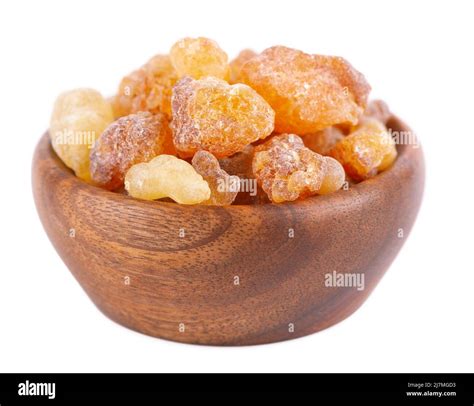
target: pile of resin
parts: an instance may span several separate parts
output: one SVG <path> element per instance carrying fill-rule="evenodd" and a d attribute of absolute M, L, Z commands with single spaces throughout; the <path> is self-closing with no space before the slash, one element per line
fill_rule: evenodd
<path fill-rule="evenodd" d="M 151 200 L 169 198 L 180 204 L 226 205 L 244 203 L 284 202 L 335 192 L 347 184 L 367 179 L 390 167 L 397 156 L 395 145 L 385 126 L 391 112 L 381 100 L 368 103 L 370 87 L 362 74 L 356 70 L 343 58 L 311 54 L 281 46 L 274 46 L 259 53 L 245 49 L 232 62 L 215 41 L 205 38 L 185 38 L 173 44 L 168 55 L 156 55 L 141 67 L 123 78 L 115 96 L 106 100 L 94 89 L 78 89 L 63 93 L 56 101 L 50 123 L 50 134 L 53 148 L 65 164 L 80 178 L 105 189 L 124 192 L 136 198 Z"/>

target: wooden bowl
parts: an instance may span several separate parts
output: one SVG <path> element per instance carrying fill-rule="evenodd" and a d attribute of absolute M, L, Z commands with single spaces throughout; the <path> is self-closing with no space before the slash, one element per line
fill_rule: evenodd
<path fill-rule="evenodd" d="M 34 197 L 39 215 L 49 237 L 62 259 L 97 307 L 114 321 L 145 334 L 180 342 L 216 345 L 253 345 L 295 338 L 322 330 L 348 317 L 363 303 L 383 275 L 402 246 L 415 220 L 421 201 L 424 182 L 424 164 L 421 149 L 410 145 L 399 146 L 399 156 L 393 167 L 376 177 L 330 195 L 318 196 L 294 203 L 221 207 L 203 206 L 184 206 L 173 203 L 141 201 L 121 194 L 109 192 L 87 184 L 74 176 L 62 163 L 51 148 L 48 134 L 44 134 L 36 149 L 32 170 Z M 345 274 L 364 275 L 364 288 L 326 286 L 330 276 Z M 388 125 L 395 131 L 410 131 L 408 127 L 393 116 Z"/>

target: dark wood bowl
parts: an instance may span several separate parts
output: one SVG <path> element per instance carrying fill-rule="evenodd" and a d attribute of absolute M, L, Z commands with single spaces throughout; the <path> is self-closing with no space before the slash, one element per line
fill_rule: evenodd
<path fill-rule="evenodd" d="M 371 179 L 330 195 L 318 196 L 294 203 L 232 206 L 228 207 L 184 206 L 173 203 L 143 201 L 92 186 L 75 177 L 54 154 L 46 133 L 36 148 L 32 170 L 34 196 L 38 212 L 47 234 L 61 257 L 85 291 L 101 311 L 116 322 L 146 334 L 180 342 L 216 345 L 252 345 L 296 338 L 322 330 L 348 317 L 365 301 L 401 248 L 415 220 L 421 201 L 424 182 L 424 163 L 421 149 L 408 145 L 398 146 L 399 156 L 393 167 Z M 326 286 L 326 274 L 364 274 L 365 289 Z M 393 116 L 387 125 L 395 131 L 410 131 L 408 127 Z"/>

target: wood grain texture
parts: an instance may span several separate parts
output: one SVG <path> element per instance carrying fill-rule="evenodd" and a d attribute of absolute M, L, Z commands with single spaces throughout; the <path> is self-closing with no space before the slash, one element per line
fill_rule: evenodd
<path fill-rule="evenodd" d="M 295 203 L 222 207 L 200 206 L 182 206 L 175 203 L 142 201 L 91 186 L 76 178 L 54 154 L 46 133 L 39 142 L 33 160 L 32 175 L 34 196 L 40 218 L 49 237 L 64 262 L 99 309 L 116 322 L 145 334 L 181 342 L 216 345 L 251 345 L 290 339 L 313 333 L 339 322 L 354 312 L 372 291 L 402 246 L 414 222 L 421 202 L 424 180 L 424 166 L 421 148 L 399 145 L 399 157 L 392 168 L 374 178 L 331 195 L 314 197 Z M 365 289 L 360 291 L 352 287 L 325 287 L 325 275 L 334 271 L 341 273 L 365 273 Z M 393 117 L 388 124 L 394 131 L 410 131 L 401 121 Z M 404 237 L 399 239 L 399 229 L 403 229 Z M 290 238 L 289 228 L 294 230 L 294 237 Z M 234 284 L 237 275 L 241 284 Z"/>

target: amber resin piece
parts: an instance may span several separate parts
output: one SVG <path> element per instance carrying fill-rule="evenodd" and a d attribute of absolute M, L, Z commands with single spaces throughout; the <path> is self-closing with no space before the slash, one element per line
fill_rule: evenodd
<path fill-rule="evenodd" d="M 344 134 L 339 128 L 335 127 L 330 127 L 313 134 L 309 134 L 301 136 L 306 147 L 322 155 L 328 155 L 333 147 L 341 140 L 344 138 Z"/>
<path fill-rule="evenodd" d="M 113 121 L 113 113 L 109 102 L 104 99 L 100 93 L 92 89 L 82 88 L 62 93 L 55 102 L 50 122 L 49 132 L 53 148 L 65 165 L 74 170 L 76 176 L 86 181 L 90 181 L 89 161 L 90 149 L 96 140 L 107 126 Z"/>
<path fill-rule="evenodd" d="M 180 156 L 185 157 L 191 157 L 199 150 L 205 150 L 220 158 L 231 155 L 241 150 L 247 145 L 259 139 L 265 138 L 273 131 L 274 121 L 274 112 L 265 100 L 256 92 L 248 86 L 242 84 L 230 85 L 224 81 L 213 77 L 208 77 L 198 80 L 187 77 L 179 81 L 173 89 L 172 104 L 173 119 L 172 123 L 174 144 Z"/>
<path fill-rule="evenodd" d="M 177 74 L 172 65 L 168 55 L 157 55 L 152 58 L 142 67 L 123 78 L 119 87 L 118 92 L 113 101 L 113 107 L 115 116 L 120 117 L 141 111 L 147 111 L 155 114 L 161 112 L 171 118 L 171 97 L 172 89 L 178 78 Z"/>
<path fill-rule="evenodd" d="M 281 133 L 290 132 L 302 135 L 316 132 L 337 124 L 355 125 L 365 109 L 370 88 L 363 75 L 352 67 L 345 59 L 339 57 L 316 55 L 310 55 L 297 50 L 281 46 L 276 46 L 267 49 L 260 54 L 251 58 L 243 64 L 240 73 L 241 80 L 253 88 L 266 99 L 275 111 L 275 131 Z"/>
<path fill-rule="evenodd" d="M 364 113 L 364 119 L 366 118 L 375 119 L 379 121 L 385 125 L 392 115 L 390 110 L 388 106 L 384 101 L 380 100 L 371 100 L 368 105 Z"/>
<path fill-rule="evenodd" d="M 374 119 L 368 120 L 363 121 L 357 129 L 334 146 L 331 152 L 331 156 L 338 160 L 343 166 L 347 174 L 355 180 L 359 181 L 369 178 L 386 169 L 392 165 L 396 158 L 397 154 L 395 143 L 383 124 L 379 121 Z"/>
<path fill-rule="evenodd" d="M 258 54 L 250 49 L 243 49 L 237 56 L 237 57 L 232 60 L 229 65 L 230 67 L 230 83 L 234 84 L 237 83 L 242 83 L 241 79 L 240 74 L 241 69 L 244 64 L 245 63 L 252 58 Z"/>
<path fill-rule="evenodd" d="M 146 200 L 154 200 L 164 198 L 170 198 L 180 204 L 197 204 L 207 201 L 211 195 L 211 191 L 208 184 L 199 173 L 198 174 L 191 164 L 172 155 L 163 154 L 156 157 L 150 161 L 134 165 L 127 172 L 125 178 L 125 188 L 130 195 L 134 197 Z"/>
<path fill-rule="evenodd" d="M 219 46 L 216 41 L 203 37 L 197 38 L 184 38 L 176 42 L 172 47 L 170 51 L 170 55 L 171 61 L 180 78 L 185 76 L 189 76 L 195 79 L 199 79 L 206 76 L 213 76 L 217 78 L 227 80 L 229 76 L 228 56 Z"/>
<path fill-rule="evenodd" d="M 287 201 L 291 201 L 319 193 L 320 189 L 326 174 L 326 162 L 324 157 L 305 147 L 301 138 L 293 134 L 283 134 L 274 137 L 256 148 L 253 160 L 253 171 L 259 183 L 270 199 L 276 203 Z"/>
<path fill-rule="evenodd" d="M 110 190 L 114 190 L 122 186 L 125 173 L 131 166 L 142 162 L 146 162 L 158 155 L 164 153 L 171 137 L 171 132 L 165 114 L 152 114 L 148 112 L 139 112 L 121 118 L 109 125 L 99 138 L 92 149 L 90 157 L 90 167 L 92 179 L 97 185 Z"/>
<path fill-rule="evenodd" d="M 240 185 L 240 180 L 238 176 L 232 176 L 220 168 L 219 161 L 212 154 L 206 151 L 198 151 L 194 156 L 192 160 L 192 165 L 197 172 L 206 180 L 210 188 L 211 192 L 210 198 L 202 204 L 215 205 L 230 205 L 235 199 L 239 191 Z"/>
<path fill-rule="evenodd" d="M 318 189 L 318 194 L 322 195 L 332 193 L 340 189 L 344 185 L 345 181 L 345 172 L 343 166 L 335 159 L 331 157 L 326 156 L 324 157 L 325 163 L 325 174 L 321 185 L 319 191 Z"/>

